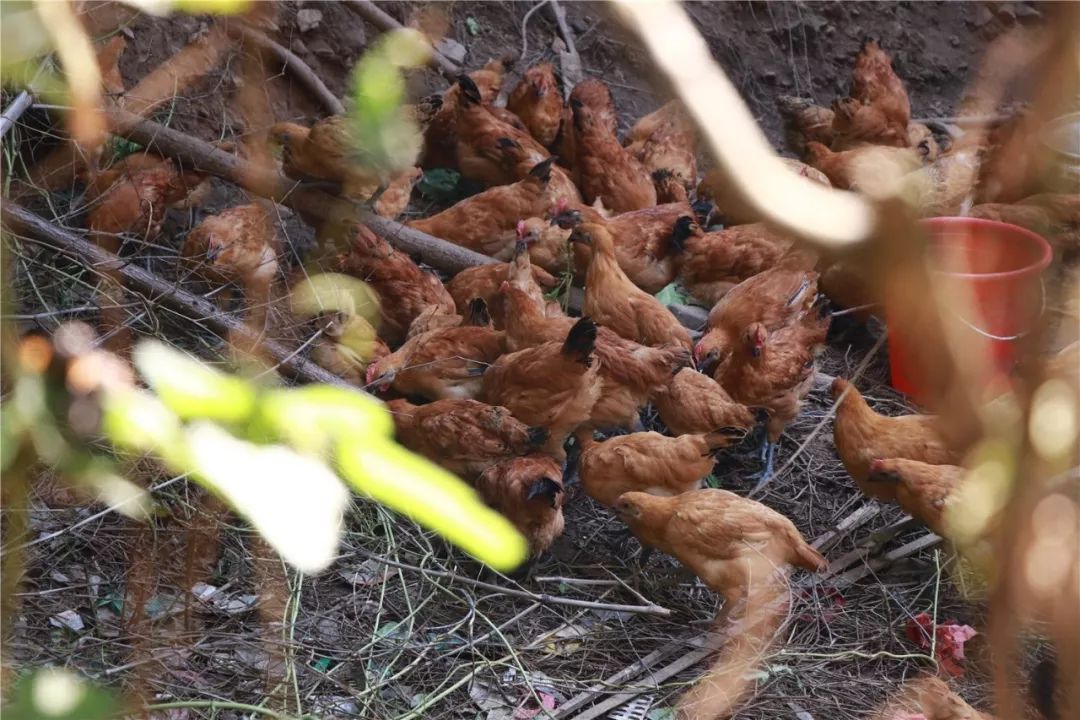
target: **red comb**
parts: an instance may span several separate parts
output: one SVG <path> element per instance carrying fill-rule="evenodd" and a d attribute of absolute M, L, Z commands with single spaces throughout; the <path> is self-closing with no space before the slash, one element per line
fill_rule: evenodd
<path fill-rule="evenodd" d="M 519 240 L 525 235 L 525 229 L 526 225 L 524 220 L 518 220 L 516 227 L 516 233 Z"/>

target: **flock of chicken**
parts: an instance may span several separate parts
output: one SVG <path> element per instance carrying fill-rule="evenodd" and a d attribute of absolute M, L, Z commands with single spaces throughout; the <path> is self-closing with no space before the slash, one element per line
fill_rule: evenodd
<path fill-rule="evenodd" d="M 620 143 L 613 100 L 605 84 L 592 78 L 575 86 L 565 104 L 554 68 L 547 62 L 527 69 L 502 107 L 496 107 L 507 67 L 497 60 L 412 108 L 424 134 L 423 168 L 448 167 L 488 188 L 428 218 L 407 222 L 413 228 L 499 260 L 462 271 L 445 283 L 357 221 L 344 223 L 345 249 L 335 260 L 335 271 L 363 279 L 380 298 L 378 331 L 359 316 L 333 316 L 311 352 L 316 361 L 355 385 L 397 395 L 388 401 L 401 443 L 462 477 L 521 530 L 536 555 L 548 549 L 563 530 L 564 478 L 578 472 L 585 494 L 615 510 L 645 544 L 672 554 L 728 600 L 741 595 L 763 558 L 774 568 L 825 569 L 826 561 L 783 515 L 754 500 L 703 486 L 719 451 L 761 431 L 765 478 L 772 472 L 775 444 L 808 393 L 830 321 L 817 271 L 831 265 L 763 223 L 748 222 L 726 206 L 723 180 L 710 172 L 699 183 L 695 129 L 674 101 L 638 121 Z M 807 164 L 787 160 L 798 173 L 824 185 L 857 190 L 869 164 L 887 161 L 909 168 L 966 162 L 972 149 L 960 142 L 944 153 L 927 127 L 911 122 L 907 94 L 881 47 L 868 41 L 856 60 L 850 95 L 828 109 L 786 98 L 780 105 Z M 961 454 L 932 416 L 885 417 L 874 413 L 847 380 L 837 379 L 832 390 L 839 403 L 835 426 L 836 447 L 845 467 L 866 495 L 895 501 L 940 533 L 942 509 L 962 479 Z M 181 254 L 193 274 L 214 285 L 239 285 L 249 305 L 249 320 L 263 324 L 283 260 L 269 206 L 258 201 L 209 216 L 187 234 Z M 391 219 L 403 213 L 422 171 L 417 167 L 385 177 L 357 163 L 346 118 L 330 117 L 309 128 L 281 122 L 269 131 L 269 141 L 281 147 L 283 171 L 295 180 L 332 184 L 342 194 Z M 117 233 L 156 236 L 168 205 L 183 200 L 203 178 L 150 155 L 135 153 L 92 180 L 89 226 L 97 241 L 115 251 Z M 711 313 L 698 343 L 655 294 L 675 280 Z M 581 318 L 570 317 L 551 296 L 571 278 L 585 283 Z M 925 214 L 940 214 L 963 201 L 954 188 L 929 186 Z M 1041 195 L 1025 206 L 1059 227 L 1072 209 Z M 640 412 L 650 403 L 671 435 L 641 431 Z M 327 243 L 341 238 L 343 224 L 326 222 L 318 233 Z M 850 271 L 834 287 L 850 288 Z M 717 217 L 729 227 L 706 230 Z M 595 433 L 621 433 L 598 441 Z"/>

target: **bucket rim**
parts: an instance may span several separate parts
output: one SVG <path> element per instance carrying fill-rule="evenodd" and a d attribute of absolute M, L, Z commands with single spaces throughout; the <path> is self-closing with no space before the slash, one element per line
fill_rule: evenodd
<path fill-rule="evenodd" d="M 1039 234 L 1020 226 L 995 220 L 962 216 L 943 216 L 923 219 L 918 223 L 928 230 L 958 226 L 992 228 L 1024 237 L 1040 249 L 1040 255 L 1037 260 L 1025 266 L 1012 270 L 990 273 L 969 273 L 938 270 L 933 272 L 967 280 L 988 282 L 1041 274 L 1051 263 L 1053 256 L 1053 249 L 1047 240 Z"/>

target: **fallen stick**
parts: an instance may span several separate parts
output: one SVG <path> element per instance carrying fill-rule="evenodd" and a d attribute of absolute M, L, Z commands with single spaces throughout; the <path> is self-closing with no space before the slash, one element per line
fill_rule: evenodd
<path fill-rule="evenodd" d="M 383 32 L 389 32 L 395 30 L 402 29 L 403 25 L 369 0 L 350 0 L 347 6 L 365 20 Z M 455 63 L 432 47 L 432 56 L 428 64 L 453 83 L 463 71 Z"/>
<path fill-rule="evenodd" d="M 835 579 L 834 584 L 838 589 L 851 585 L 872 573 L 883 569 L 899 560 L 913 555 L 924 550 L 936 547 L 942 543 L 942 538 L 931 532 L 879 557 L 871 558 L 864 564 L 849 570 Z"/>
<path fill-rule="evenodd" d="M 339 98 L 333 94 L 309 65 L 287 48 L 274 41 L 263 33 L 250 27 L 240 25 L 230 27 L 230 32 L 236 32 L 246 40 L 251 42 L 260 48 L 273 54 L 280 62 L 284 69 L 292 73 L 306 88 L 314 96 L 318 99 L 331 114 L 340 115 L 345 113 L 345 107 Z"/>
<path fill-rule="evenodd" d="M 126 288 L 145 295 L 150 304 L 159 304 L 190 320 L 204 323 L 222 336 L 236 338 L 246 346 L 256 347 L 270 355 L 283 373 L 299 381 L 347 386 L 339 377 L 297 354 L 296 350 L 271 339 L 266 339 L 242 322 L 222 312 L 212 303 L 160 278 L 156 275 L 109 252 L 81 237 L 51 224 L 39 216 L 12 202 L 4 202 L 2 209 L 3 224 L 6 228 L 48 248 L 55 250 L 94 271 L 115 273 L 122 279 Z"/>
<path fill-rule="evenodd" d="M 558 55 L 563 86 L 564 99 L 568 99 L 573 87 L 584 79 L 583 64 L 575 44 L 573 33 L 566 19 L 565 9 L 561 7 L 557 0 L 551 0 L 548 4 L 553 15 L 561 37 L 562 47 L 555 43 L 555 49 Z"/>
<path fill-rule="evenodd" d="M 142 145 L 148 150 L 179 160 L 183 165 L 224 178 L 256 194 L 292 208 L 306 217 L 321 220 L 339 218 L 356 218 L 394 246 L 433 267 L 452 274 L 473 266 L 498 262 L 494 259 L 406 226 L 399 222 L 370 213 L 361 216 L 358 204 L 297 183 L 272 170 L 261 167 L 237 157 L 196 138 L 122 111 L 111 111 L 107 114 L 112 132 Z M 689 306 L 671 306 L 672 311 L 682 324 L 695 331 L 705 324 L 707 313 L 702 309 Z M 580 289 L 572 288 L 570 294 L 570 307 L 580 312 L 582 296 Z"/>
<path fill-rule="evenodd" d="M 882 509 L 880 504 L 872 500 L 841 520 L 834 529 L 827 532 L 815 540 L 811 545 L 823 554 L 827 553 L 846 535 L 869 521 L 880 513 Z"/>
<path fill-rule="evenodd" d="M 700 647 L 703 641 L 701 635 L 681 641 L 675 641 L 661 647 L 602 681 L 591 686 L 569 700 L 557 709 L 554 714 L 554 718 L 564 718 L 590 702 L 592 698 L 637 676 L 649 670 L 656 664 L 674 653 L 689 647 Z"/>

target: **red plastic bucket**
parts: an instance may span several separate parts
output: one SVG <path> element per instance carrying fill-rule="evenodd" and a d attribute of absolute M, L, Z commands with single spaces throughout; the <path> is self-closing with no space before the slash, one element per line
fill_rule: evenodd
<path fill-rule="evenodd" d="M 974 306 L 969 312 L 974 317 L 965 317 L 956 311 L 953 318 L 967 332 L 988 346 L 992 366 L 999 374 L 1008 375 L 1017 362 L 1017 341 L 1033 327 L 1042 311 L 1045 298 L 1041 275 L 1051 262 L 1053 249 L 1043 237 L 1024 228 L 992 220 L 961 217 L 942 217 L 923 220 L 920 224 L 928 234 L 929 249 L 939 264 L 937 271 L 947 276 L 948 281 L 963 284 L 973 297 Z M 906 394 L 925 400 L 922 386 L 908 350 L 920 339 L 909 340 L 900 334 L 896 323 L 889 323 L 889 317 L 899 317 L 904 309 L 885 307 L 886 322 L 889 327 L 889 355 L 892 386 Z"/>

